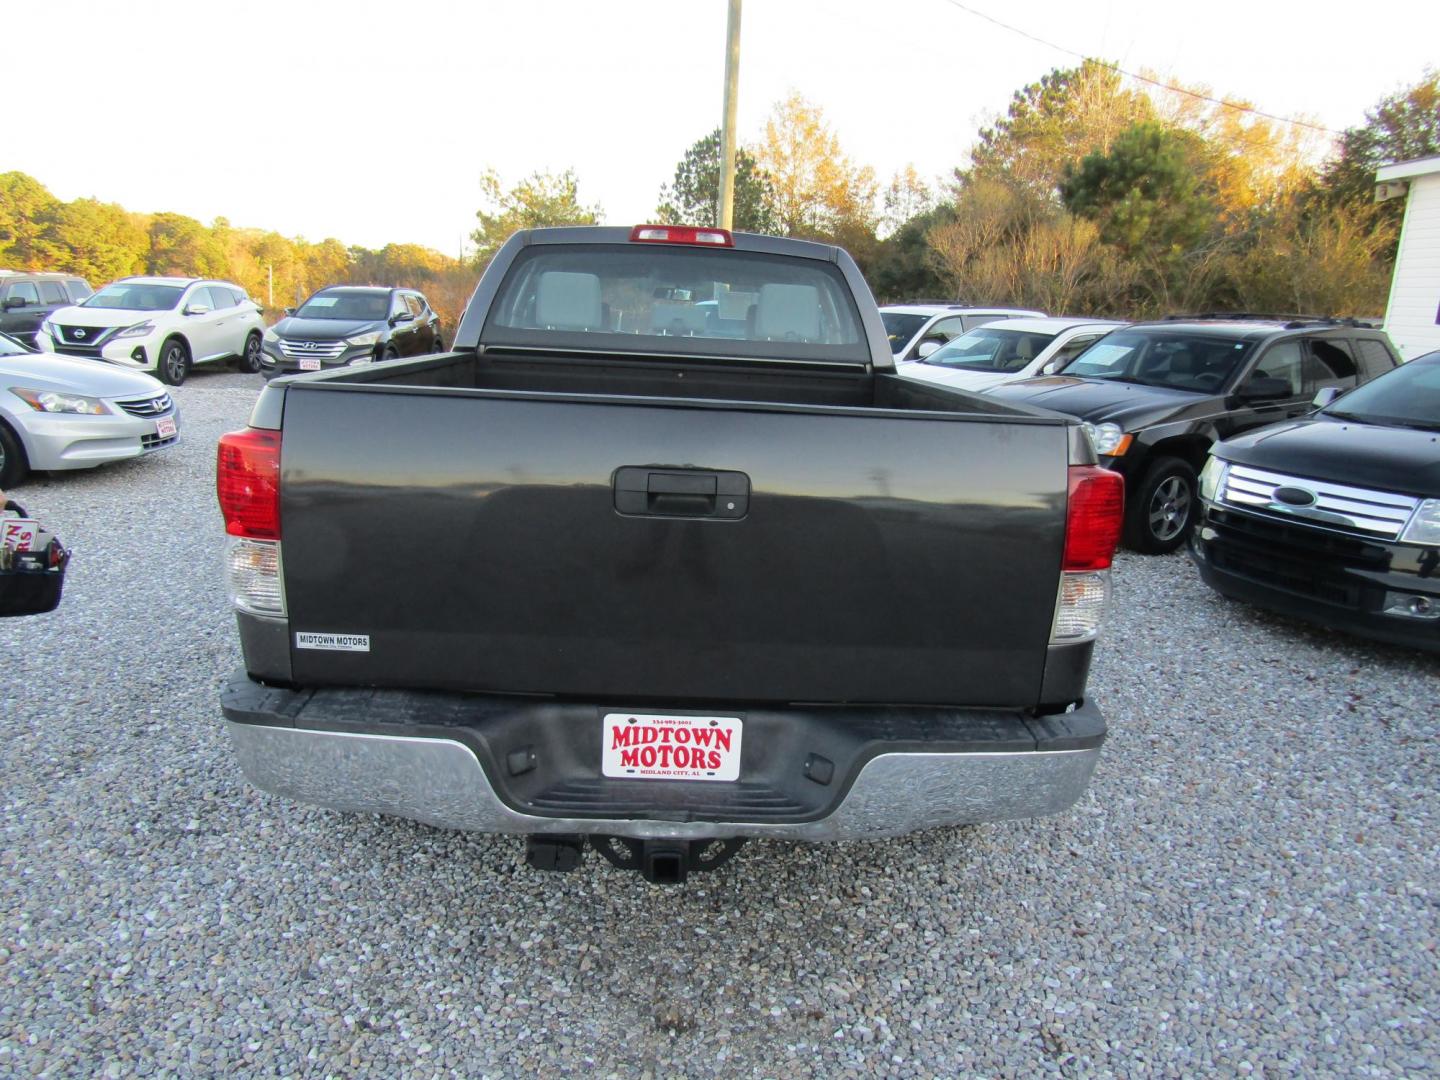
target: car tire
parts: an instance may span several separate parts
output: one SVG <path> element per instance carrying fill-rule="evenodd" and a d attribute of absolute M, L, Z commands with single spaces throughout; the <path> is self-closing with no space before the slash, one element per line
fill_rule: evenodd
<path fill-rule="evenodd" d="M 392 345 L 385 348 L 380 357 L 381 362 L 399 359 L 399 352 Z"/>
<path fill-rule="evenodd" d="M 161 347 L 157 361 L 156 376 L 160 381 L 168 385 L 178 386 L 183 383 L 190 370 L 190 356 L 185 343 L 180 338 L 169 338 Z"/>
<path fill-rule="evenodd" d="M 261 336 L 257 333 L 252 332 L 247 338 L 240 358 L 239 367 L 242 372 L 256 374 L 261 371 Z"/>
<path fill-rule="evenodd" d="M 28 461 L 23 446 L 5 423 L 0 422 L 0 490 L 7 489 L 22 482 L 29 473 Z"/>
<path fill-rule="evenodd" d="M 1145 472 L 1126 513 L 1125 542 L 1128 548 L 1146 554 L 1164 554 L 1177 550 L 1187 540 L 1199 509 L 1197 474 L 1187 462 L 1177 458 L 1162 458 L 1153 463 Z"/>

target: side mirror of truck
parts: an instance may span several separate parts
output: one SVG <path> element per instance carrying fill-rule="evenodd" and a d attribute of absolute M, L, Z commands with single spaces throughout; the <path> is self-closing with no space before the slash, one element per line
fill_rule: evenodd
<path fill-rule="evenodd" d="M 296 311 L 296 307 L 284 307 L 284 312 L 285 316 L 293 316 Z"/>
<path fill-rule="evenodd" d="M 917 348 L 916 354 L 917 360 L 923 361 L 936 352 L 942 346 L 939 341 L 931 339 L 922 341 Z"/>
<path fill-rule="evenodd" d="M 1318 390 L 1312 401 L 1313 406 L 1318 409 L 1322 409 L 1332 403 L 1344 393 L 1343 389 L 1336 387 L 1326 387 Z"/>
<path fill-rule="evenodd" d="M 1272 401 L 1292 396 L 1292 389 L 1288 380 L 1277 378 L 1260 376 L 1254 377 L 1237 389 L 1236 396 L 1241 402 L 1257 402 Z"/>
<path fill-rule="evenodd" d="M 28 303 L 24 297 L 16 296 L 6 298 L 3 302 L 3 310 L 8 310 L 25 307 Z"/>
<path fill-rule="evenodd" d="M 394 326 L 404 322 L 413 322 L 415 317 L 412 313 L 406 311 L 393 314 L 389 319 L 389 325 Z"/>

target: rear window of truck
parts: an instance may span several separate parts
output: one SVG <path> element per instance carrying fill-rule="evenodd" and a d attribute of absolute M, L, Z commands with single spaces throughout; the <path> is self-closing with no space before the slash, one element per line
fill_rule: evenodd
<path fill-rule="evenodd" d="M 482 345 L 540 346 L 656 354 L 785 359 L 859 363 L 869 361 L 868 347 L 849 287 L 834 263 L 728 249 L 716 250 L 678 246 L 592 245 L 538 245 L 520 253 L 500 287 L 481 334 Z"/>

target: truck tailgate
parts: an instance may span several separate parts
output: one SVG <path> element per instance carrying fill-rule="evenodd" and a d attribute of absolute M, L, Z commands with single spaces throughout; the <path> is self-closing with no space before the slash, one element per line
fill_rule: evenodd
<path fill-rule="evenodd" d="M 532 394 L 296 386 L 287 389 L 281 467 L 283 556 L 294 678 L 299 685 L 390 686 L 546 693 L 634 703 L 741 702 L 868 702 L 1023 707 L 1037 703 L 1056 598 L 1064 534 L 1066 433 L 1060 422 L 930 413 Z M 617 504 L 617 488 L 656 472 L 668 487 L 698 486 L 697 517 L 663 516 L 686 505 L 683 497 Z M 355 635 L 350 648 L 297 648 L 298 634 Z M 748 500 L 726 511 L 733 474 L 748 480 Z M 720 495 L 706 502 L 709 477 L 724 473 Z"/>

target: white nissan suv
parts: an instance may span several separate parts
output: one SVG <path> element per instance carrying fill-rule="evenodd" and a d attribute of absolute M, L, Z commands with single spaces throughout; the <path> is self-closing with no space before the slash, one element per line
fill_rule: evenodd
<path fill-rule="evenodd" d="M 954 338 L 980 325 L 1014 317 L 1043 317 L 1045 312 L 1028 309 L 993 307 L 976 307 L 950 302 L 915 301 L 881 306 L 880 313 L 897 364 L 911 363 L 924 358 Z"/>
<path fill-rule="evenodd" d="M 162 382 L 179 386 L 195 364 L 236 358 L 245 372 L 259 372 L 264 323 L 259 308 L 238 285 L 220 281 L 174 277 L 130 277 L 109 284 L 77 305 L 56 309 L 42 324 L 35 343 L 43 351 L 69 356 L 103 360 L 132 369 L 153 372 Z"/>
<path fill-rule="evenodd" d="M 901 372 L 905 377 L 982 393 L 1002 385 L 1060 371 L 1073 358 L 1111 331 L 1128 324 L 1122 322 L 1073 317 L 1049 317 L 1041 318 L 1015 318 L 991 322 L 960 335 L 914 363 L 903 365 Z"/>

